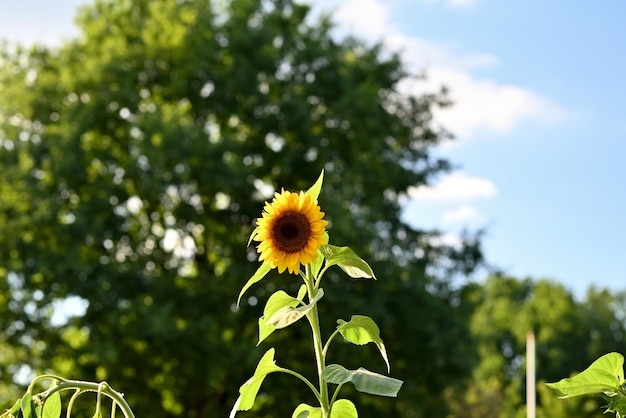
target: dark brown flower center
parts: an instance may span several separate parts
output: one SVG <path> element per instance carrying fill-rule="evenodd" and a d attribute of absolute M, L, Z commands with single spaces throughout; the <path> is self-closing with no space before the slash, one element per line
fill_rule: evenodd
<path fill-rule="evenodd" d="M 290 211 L 281 215 L 274 224 L 272 230 L 272 237 L 275 244 L 278 249 L 286 253 L 293 253 L 303 250 L 306 246 L 311 233 L 309 220 L 304 214 Z"/>

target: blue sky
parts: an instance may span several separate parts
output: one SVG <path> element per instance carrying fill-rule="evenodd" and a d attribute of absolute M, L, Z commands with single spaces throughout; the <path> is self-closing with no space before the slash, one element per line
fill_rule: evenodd
<path fill-rule="evenodd" d="M 436 114 L 436 121 L 456 135 L 456 140 L 436 151 L 460 166 L 430 188 L 409 189 L 405 213 L 407 220 L 421 227 L 440 228 L 452 243 L 463 229 L 487 228 L 484 244 L 488 260 L 514 276 L 556 279 L 581 297 L 590 284 L 617 290 L 626 290 L 626 224 L 624 217 L 626 202 L 626 57 L 623 50 L 626 43 L 626 1 L 610 0 L 601 2 L 522 0 L 312 0 L 315 11 L 334 9 L 339 37 L 349 31 L 371 42 L 383 41 L 389 49 L 401 51 L 408 69 L 416 73 L 426 71 L 429 81 L 420 85 L 405 84 L 399 87 L 407 93 L 419 93 L 447 85 L 456 106 Z M 78 0 L 24 0 L 0 5 L 0 37 L 14 41 L 55 43 L 76 33 L 71 23 Z"/>

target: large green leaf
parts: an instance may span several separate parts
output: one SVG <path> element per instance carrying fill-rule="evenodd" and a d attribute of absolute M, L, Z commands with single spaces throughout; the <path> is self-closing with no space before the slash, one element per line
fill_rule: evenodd
<path fill-rule="evenodd" d="M 276 312 L 285 307 L 294 307 L 301 303 L 299 299 L 289 296 L 286 292 L 279 290 L 269 297 L 264 310 L 263 315 L 259 320 L 259 344 L 277 329 L 276 327 L 268 322 L 266 318 L 271 318 Z"/>
<path fill-rule="evenodd" d="M 341 247 L 330 245 L 323 245 L 319 248 L 326 260 L 328 266 L 337 265 L 352 278 L 371 278 L 376 279 L 373 271 L 369 265 L 348 247 Z"/>
<path fill-rule="evenodd" d="M 603 393 L 612 396 L 620 391 L 620 385 L 624 384 L 624 369 L 623 371 L 624 357 L 618 353 L 608 353 L 595 361 L 586 369 L 582 372 L 570 378 L 565 378 L 555 383 L 547 383 L 548 387 L 558 390 L 563 394 L 562 398 L 591 394 L 599 394 Z"/>
<path fill-rule="evenodd" d="M 362 368 L 355 370 L 349 370 L 340 365 L 334 364 L 326 367 L 323 371 L 322 377 L 328 382 L 335 384 L 343 384 L 348 382 L 352 383 L 358 391 L 381 396 L 396 397 L 403 383 L 402 381 L 397 379 L 378 374 Z"/>
<path fill-rule="evenodd" d="M 234 416 L 236 411 L 246 411 L 252 408 L 261 385 L 268 374 L 285 370 L 275 365 L 274 355 L 275 351 L 274 348 L 270 348 L 260 360 L 253 376 L 239 388 L 240 396 L 231 412 L 231 416 Z"/>
<path fill-rule="evenodd" d="M 284 328 L 292 324 L 300 319 L 308 313 L 323 296 L 324 293 L 322 288 L 319 288 L 316 292 L 312 300 L 309 304 L 295 308 L 290 306 L 285 306 L 281 308 L 270 317 L 267 321 L 267 323 L 278 329 Z"/>
<path fill-rule="evenodd" d="M 239 307 L 240 301 L 247 289 L 264 278 L 267 273 L 272 269 L 271 264 L 265 261 L 257 270 L 253 275 L 246 283 L 241 290 L 239 294 L 237 302 L 237 306 Z"/>
<path fill-rule="evenodd" d="M 360 345 L 364 345 L 372 342 L 376 344 L 387 366 L 388 373 L 390 370 L 390 365 L 384 344 L 380 336 L 379 328 L 373 320 L 367 316 L 357 315 L 353 315 L 349 322 L 339 319 L 337 328 L 343 337 L 348 341 L 354 344 Z"/>

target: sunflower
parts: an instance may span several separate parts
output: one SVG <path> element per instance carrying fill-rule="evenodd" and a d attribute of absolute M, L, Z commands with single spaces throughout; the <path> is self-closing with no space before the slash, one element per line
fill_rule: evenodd
<path fill-rule="evenodd" d="M 293 274 L 299 274 L 301 264 L 305 265 L 314 262 L 317 258 L 317 249 L 326 242 L 325 233 L 325 228 L 328 222 L 323 219 L 324 214 L 315 200 L 304 192 L 296 193 L 283 190 L 276 193 L 271 203 L 267 202 L 261 218 L 257 218 L 257 226 L 252 233 L 251 240 L 260 241 L 256 251 L 260 253 L 259 260 L 268 262 L 281 273 L 286 269 Z"/>

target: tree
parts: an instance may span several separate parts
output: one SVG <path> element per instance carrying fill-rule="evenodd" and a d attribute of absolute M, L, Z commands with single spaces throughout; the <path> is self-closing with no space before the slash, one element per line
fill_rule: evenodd
<path fill-rule="evenodd" d="M 596 417 L 599 410 L 599 399 L 584 398 L 564 401 L 557 399 L 558 394 L 547 389 L 543 383 L 557 381 L 575 372 L 584 370 L 596 359 L 607 352 L 623 350 L 624 335 L 623 306 L 618 303 L 624 296 L 590 288 L 585 301 L 577 301 L 563 285 L 545 280 L 518 279 L 510 277 L 489 277 L 483 285 L 475 284 L 467 286 L 464 291 L 463 300 L 474 308 L 470 318 L 472 339 L 476 345 L 478 360 L 464 391 L 448 393 L 452 408 L 452 416 L 458 416 L 461 412 L 468 417 L 522 417 L 526 416 L 525 403 L 525 364 L 526 336 L 529 331 L 534 331 L 536 343 L 536 372 L 539 397 L 537 416 L 554 417 Z"/>
<path fill-rule="evenodd" d="M 419 231 L 401 221 L 399 197 L 411 186 L 425 184 L 450 166 L 446 160 L 433 159 L 431 149 L 449 135 L 431 127 L 431 109 L 447 103 L 443 94 L 408 97 L 397 92 L 397 84 L 408 76 L 398 56 L 385 54 L 380 45 L 370 47 L 356 39 L 333 40 L 328 18 L 307 24 L 309 7 L 287 0 L 234 0 L 230 2 L 149 0 L 100 0 L 83 8 L 77 16 L 82 35 L 57 49 L 41 46 L 4 50 L 0 67 L 0 274 L 3 283 L 0 328 L 14 355 L 0 359 L 0 380 L 11 385 L 14 368 L 27 365 L 37 372 L 47 369 L 85 379 L 104 379 L 124 392 L 139 416 L 225 416 L 262 352 L 250 349 L 262 303 L 275 286 L 291 287 L 285 278 L 255 287 L 237 311 L 233 305 L 240 287 L 257 267 L 255 251 L 245 245 L 264 202 L 276 188 L 303 189 L 325 168 L 326 180 L 320 202 L 331 223 L 331 241 L 350 246 L 371 263 L 380 281 L 376 287 L 330 275 L 327 283 L 342 294 L 328 299 L 331 318 L 356 314 L 366 304 L 388 340 L 394 374 L 407 382 L 398 401 L 372 400 L 360 415 L 432 416 L 440 407 L 440 395 L 447 380 L 465 374 L 464 346 L 451 343 L 468 330 L 450 302 L 455 296 L 446 283 L 453 275 L 471 272 L 482 257 L 478 238 L 469 237 L 461 250 L 432 244 L 437 231 Z M 282 376 L 267 381 L 270 394 L 280 393 L 285 407 L 268 394 L 255 416 L 288 416 L 304 393 Z M 300 340 L 274 334 L 268 344 L 293 348 L 278 363 L 307 364 L 310 354 L 299 341 L 309 337 L 303 326 Z M 74 296 L 87 302 L 86 312 L 62 324 L 50 322 L 54 305 Z M 339 347 L 337 356 L 351 357 L 354 347 Z M 372 350 L 371 362 L 380 361 Z"/>

